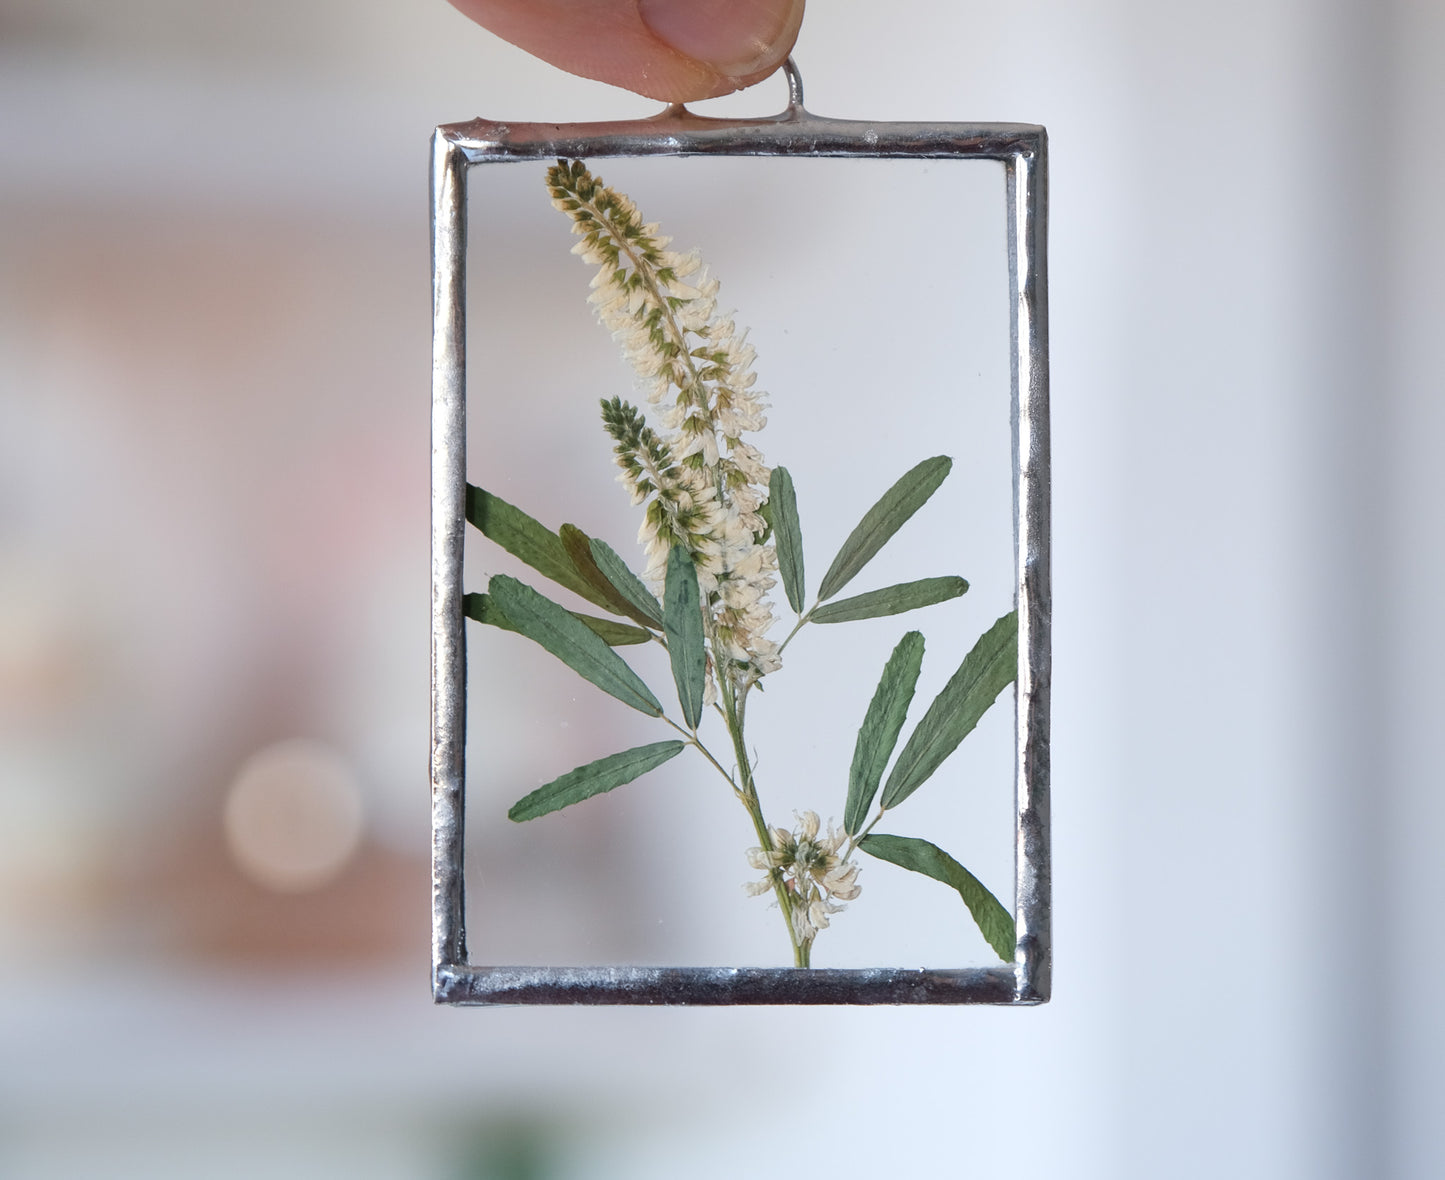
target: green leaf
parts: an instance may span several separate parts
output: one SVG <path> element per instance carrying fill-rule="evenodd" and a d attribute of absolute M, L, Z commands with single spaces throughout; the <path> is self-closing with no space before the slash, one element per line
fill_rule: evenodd
<path fill-rule="evenodd" d="M 464 597 L 464 612 L 466 616 L 480 623 L 515 632 L 516 629 L 496 605 L 490 595 L 483 593 L 466 593 Z"/>
<path fill-rule="evenodd" d="M 864 823 L 877 791 L 883 771 L 894 749 L 916 687 L 924 649 L 923 635 L 913 630 L 903 637 L 888 660 L 857 737 L 851 770 L 843 824 L 848 835 L 856 835 Z"/>
<path fill-rule="evenodd" d="M 523 822 L 560 809 L 630 782 L 674 757 L 684 749 L 685 743 L 676 739 L 634 748 L 579 767 L 542 786 L 519 801 L 509 810 L 508 817 L 515 822 Z"/>
<path fill-rule="evenodd" d="M 1014 679 L 1017 669 L 1017 611 L 1002 616 L 977 642 L 912 733 L 890 774 L 881 798 L 884 808 L 894 808 L 925 782 L 974 727 L 1002 690 Z"/>
<path fill-rule="evenodd" d="M 523 511 L 483 489 L 468 484 L 466 495 L 466 514 L 469 521 L 505 550 L 546 577 L 597 606 L 611 610 L 611 603 L 579 575 L 560 537 Z"/>
<path fill-rule="evenodd" d="M 984 885 L 956 860 L 930 842 L 920 839 L 871 833 L 860 841 L 859 847 L 872 856 L 935 879 L 957 890 L 987 943 L 1003 961 L 1012 962 L 1015 955 L 1017 932 L 1014 918 Z"/>
<path fill-rule="evenodd" d="M 774 527 L 776 552 L 781 576 L 787 600 L 795 613 L 801 614 L 804 608 L 805 588 L 803 548 L 794 488 L 790 474 L 785 467 L 775 467 L 771 473 L 768 504 L 770 508 L 769 520 Z"/>
<path fill-rule="evenodd" d="M 632 618 L 639 623 L 650 625 L 651 621 L 646 614 L 636 608 L 612 583 L 594 559 L 591 549 L 591 538 L 575 525 L 564 523 L 559 530 L 559 537 L 578 575 L 604 600 L 606 608 L 616 615 Z"/>
<path fill-rule="evenodd" d="M 611 547 L 599 539 L 593 538 L 590 542 L 591 555 L 598 568 L 620 594 L 647 619 L 650 625 L 661 628 L 663 624 L 662 608 L 654 596 Z"/>
<path fill-rule="evenodd" d="M 638 645 L 650 642 L 652 637 L 650 631 L 634 626 L 577 612 L 567 612 L 586 626 L 610 647 Z"/>
<path fill-rule="evenodd" d="M 578 612 L 569 612 L 572 616 L 581 622 L 611 646 L 635 645 L 649 642 L 651 635 L 647 630 Z M 520 633 L 487 594 L 469 593 L 464 596 L 464 609 L 467 616 L 479 622 L 506 630 Z"/>
<path fill-rule="evenodd" d="M 595 635 L 609 647 L 635 647 L 640 643 L 650 643 L 652 639 L 652 631 L 644 631 L 642 627 L 634 627 L 628 622 L 615 622 L 609 618 L 599 618 L 595 615 L 585 615 L 580 611 L 568 611 L 569 614 Z"/>
<path fill-rule="evenodd" d="M 949 576 L 918 580 L 893 586 L 819 606 L 812 611 L 811 620 L 816 623 L 839 623 L 892 615 L 932 605 L 958 597 L 967 591 L 968 583 L 961 577 Z"/>
<path fill-rule="evenodd" d="M 633 670 L 585 625 L 560 606 L 514 578 L 498 575 L 490 580 L 490 597 L 516 631 L 538 643 L 599 688 L 634 708 L 653 716 L 661 716 L 663 711 L 659 702 Z"/>
<path fill-rule="evenodd" d="M 763 545 L 772 535 L 774 530 L 773 511 L 771 502 L 765 501 L 758 508 L 758 515 L 764 520 L 765 528 L 761 534 L 754 533 L 755 544 Z"/>
<path fill-rule="evenodd" d="M 668 558 L 665 586 L 664 627 L 673 674 L 683 714 L 689 728 L 696 730 L 702 716 L 706 663 L 706 657 L 698 581 L 693 559 L 684 546 L 674 544 Z"/>
<path fill-rule="evenodd" d="M 948 456 L 938 456 L 921 462 L 898 480 L 867 513 L 845 542 L 825 575 L 819 590 L 819 600 L 827 600 L 844 587 L 900 528 L 928 499 L 943 481 L 951 469 L 952 461 Z"/>

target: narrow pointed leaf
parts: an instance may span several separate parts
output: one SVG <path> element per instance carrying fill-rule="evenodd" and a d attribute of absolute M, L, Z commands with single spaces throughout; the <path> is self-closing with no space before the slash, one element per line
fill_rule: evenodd
<path fill-rule="evenodd" d="M 653 716 L 661 716 L 663 711 L 659 702 L 633 670 L 584 624 L 563 608 L 516 579 L 499 575 L 490 580 L 490 597 L 516 631 L 535 641 L 599 688 L 634 708 Z"/>
<path fill-rule="evenodd" d="M 868 512 L 847 539 L 825 575 L 818 595 L 820 600 L 830 599 L 847 584 L 916 511 L 928 500 L 950 471 L 953 460 L 946 456 L 936 456 L 917 465 L 898 480 Z"/>
<path fill-rule="evenodd" d="M 883 792 L 882 803 L 885 808 L 894 808 L 924 783 L 976 725 L 1001 691 L 1014 679 L 1017 669 L 1017 611 L 1004 615 L 979 639 L 912 733 L 891 772 Z"/>
<path fill-rule="evenodd" d="M 480 623 L 515 632 L 516 629 L 496 605 L 491 595 L 483 593 L 466 593 L 464 597 L 464 612 L 466 616 Z"/>
<path fill-rule="evenodd" d="M 610 647 L 640 645 L 651 641 L 653 635 L 647 630 L 624 623 L 576 612 L 567 612 L 587 627 Z"/>
<path fill-rule="evenodd" d="M 598 538 L 591 538 L 590 551 L 596 565 L 617 591 L 653 626 L 660 629 L 663 624 L 663 611 L 655 597 L 612 548 Z"/>
<path fill-rule="evenodd" d="M 916 687 L 924 649 L 924 639 L 920 632 L 912 631 L 903 637 L 888 660 L 857 737 L 851 770 L 843 824 L 848 835 L 855 835 L 863 825 L 878 789 L 883 771 L 894 749 Z"/>
<path fill-rule="evenodd" d="M 684 741 L 672 740 L 634 748 L 579 767 L 542 786 L 519 801 L 509 810 L 508 817 L 516 823 L 533 819 L 628 783 L 676 756 L 685 746 Z"/>
<path fill-rule="evenodd" d="M 783 467 L 775 467 L 771 473 L 768 503 L 770 510 L 769 519 L 775 532 L 775 544 L 780 573 L 787 599 L 795 613 L 801 614 L 804 608 L 805 592 L 804 562 L 800 524 L 797 512 L 794 486 L 789 472 Z"/>
<path fill-rule="evenodd" d="M 937 880 L 957 890 L 987 943 L 1002 960 L 1012 963 L 1015 955 L 1017 932 L 1014 918 L 984 885 L 963 866 L 941 849 L 926 840 L 880 834 L 871 834 L 860 840 L 859 847 L 870 855 Z"/>
<path fill-rule="evenodd" d="M 674 545 L 670 552 L 666 571 L 664 617 L 665 632 L 673 674 L 684 718 L 690 729 L 696 729 L 701 720 L 706 670 L 706 656 L 697 575 L 692 557 L 682 545 Z"/>
<path fill-rule="evenodd" d="M 466 495 L 466 513 L 468 521 L 508 552 L 553 581 L 599 607 L 611 609 L 610 602 L 578 574 L 559 536 L 518 508 L 481 488 L 468 484 Z"/>
<path fill-rule="evenodd" d="M 564 523 L 559 530 L 559 537 L 576 572 L 606 603 L 606 608 L 614 614 L 630 618 L 645 625 L 650 623 L 648 617 L 634 606 L 613 584 L 596 562 L 591 552 L 591 538 L 575 525 Z"/>
<path fill-rule="evenodd" d="M 581 622 L 611 646 L 635 645 L 648 642 L 652 636 L 647 630 L 578 612 L 569 612 L 572 616 Z M 513 632 L 519 632 L 495 604 L 490 595 L 479 593 L 469 593 L 464 596 L 464 608 L 467 616 L 479 622 Z"/>
<path fill-rule="evenodd" d="M 838 623 L 891 615 L 936 604 L 960 596 L 968 590 L 968 583 L 960 577 L 950 576 L 925 579 L 893 586 L 819 606 L 812 612 L 811 620 L 816 623 Z"/>

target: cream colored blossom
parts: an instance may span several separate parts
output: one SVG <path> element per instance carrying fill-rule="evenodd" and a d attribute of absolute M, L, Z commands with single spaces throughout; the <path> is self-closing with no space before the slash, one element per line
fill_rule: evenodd
<path fill-rule="evenodd" d="M 800 943 L 811 943 L 819 930 L 828 928 L 830 916 L 845 908 L 841 903 L 853 900 L 862 893 L 857 881 L 859 866 L 844 862 L 839 853 L 847 834 L 830 823 L 827 836 L 819 839 L 820 820 L 816 812 L 806 811 L 796 816 L 798 826 L 792 831 L 776 826 L 768 831 L 774 848 L 751 847 L 747 854 L 750 866 L 766 874 L 761 881 L 750 882 L 744 887 L 750 895 L 757 896 L 770 890 L 780 879 L 792 902 L 792 918 L 795 936 Z"/>
<path fill-rule="evenodd" d="M 644 223 L 632 200 L 600 183 L 580 161 L 559 162 L 546 176 L 553 203 L 571 219 L 578 255 L 598 268 L 589 299 L 600 321 L 613 333 L 664 430 L 652 433 L 638 410 L 616 399 L 604 403 L 604 420 L 617 445 L 618 462 L 635 505 L 646 505 L 640 537 L 647 554 L 646 576 L 656 585 L 663 581 L 670 546 L 682 543 L 693 556 L 707 605 L 714 656 L 724 661 L 733 684 L 742 689 L 781 666 L 776 647 L 764 638 L 774 621 L 768 593 L 775 585 L 777 565 L 774 549 L 762 540 L 770 530 L 761 513 L 771 473 L 760 451 L 742 437 L 766 426 L 764 397 L 755 389 L 754 352 L 732 320 L 716 311 L 717 284 L 695 253 L 673 252 L 655 224 Z"/>

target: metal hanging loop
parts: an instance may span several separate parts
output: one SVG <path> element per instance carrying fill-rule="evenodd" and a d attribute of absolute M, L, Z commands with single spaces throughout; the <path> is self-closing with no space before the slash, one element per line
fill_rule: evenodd
<path fill-rule="evenodd" d="M 803 84 L 800 71 L 791 55 L 785 59 L 782 69 L 788 88 L 788 110 L 786 114 L 791 117 L 796 117 L 805 113 Z"/>

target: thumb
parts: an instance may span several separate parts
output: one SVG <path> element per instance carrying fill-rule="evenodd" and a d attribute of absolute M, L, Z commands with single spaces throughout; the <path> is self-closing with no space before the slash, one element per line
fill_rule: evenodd
<path fill-rule="evenodd" d="M 780 66 L 794 45 L 803 16 L 804 0 L 450 0 L 458 9 L 502 38 L 568 72 L 617 85 L 663 101 L 684 102 L 722 95 L 760 81 Z"/>

